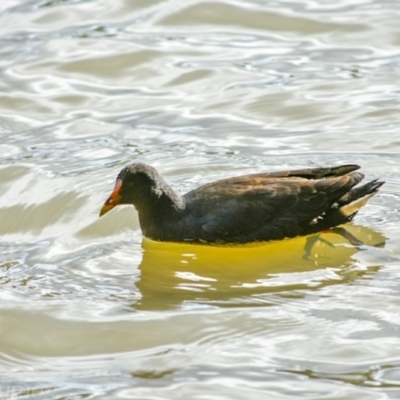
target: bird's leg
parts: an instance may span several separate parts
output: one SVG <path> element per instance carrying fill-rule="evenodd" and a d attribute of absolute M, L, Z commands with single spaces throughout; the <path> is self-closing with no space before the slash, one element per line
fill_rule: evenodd
<path fill-rule="evenodd" d="M 341 236 L 345 239 L 352 245 L 360 249 L 359 247 L 365 245 L 365 243 L 361 241 L 352 234 L 349 231 L 342 227 L 337 227 L 320 233 L 333 233 L 337 234 Z M 305 248 L 305 252 L 302 259 L 307 259 L 311 254 L 313 248 L 315 244 L 319 241 L 326 244 L 331 247 L 335 248 L 335 245 L 322 237 L 321 238 L 321 234 L 317 234 L 308 238 L 306 242 Z"/>
<path fill-rule="evenodd" d="M 323 238 L 322 238 L 320 234 L 316 234 L 318 235 L 314 235 L 307 238 L 306 243 L 304 249 L 305 250 L 304 254 L 302 258 L 306 260 L 308 260 L 314 246 L 318 241 L 320 241 L 326 244 L 331 247 L 335 247 L 334 244 Z"/>
<path fill-rule="evenodd" d="M 337 227 L 330 230 L 330 231 L 339 235 L 346 239 L 349 243 L 357 247 L 357 246 L 361 246 L 366 244 L 357 238 L 347 230 L 345 228 L 341 227 Z"/>

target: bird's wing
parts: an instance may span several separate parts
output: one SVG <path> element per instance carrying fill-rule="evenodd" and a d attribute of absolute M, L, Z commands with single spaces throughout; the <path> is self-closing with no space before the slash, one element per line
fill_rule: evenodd
<path fill-rule="evenodd" d="M 288 177 L 298 177 L 306 179 L 322 179 L 330 177 L 342 176 L 359 169 L 361 167 L 357 165 L 342 165 L 336 167 L 314 168 L 293 170 L 281 171 L 267 173 L 255 174 L 251 176 Z"/>
<path fill-rule="evenodd" d="M 304 228 L 314 220 L 322 215 L 341 197 L 364 177 L 361 173 L 354 172 L 343 176 L 321 179 L 310 179 L 299 177 L 278 177 L 262 174 L 226 179 L 202 186 L 190 192 L 184 196 L 190 209 L 190 214 L 201 220 L 203 229 L 209 237 L 247 237 L 252 234 L 257 241 L 257 235 L 278 239 L 296 236 L 303 233 Z"/>

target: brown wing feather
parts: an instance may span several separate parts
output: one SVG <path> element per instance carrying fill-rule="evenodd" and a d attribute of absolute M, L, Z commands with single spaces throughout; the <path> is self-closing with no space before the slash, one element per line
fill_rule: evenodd
<path fill-rule="evenodd" d="M 314 180 L 345 175 L 360 168 L 358 165 L 345 165 L 340 167 L 323 168 L 305 169 L 270 172 L 271 173 L 258 173 L 223 179 L 219 180 L 203 185 L 188 193 L 184 196 L 191 196 L 192 192 L 199 193 L 203 191 L 212 195 L 213 191 L 217 193 L 227 187 L 231 190 L 235 190 L 243 191 L 243 188 L 247 186 L 262 186 L 271 182 L 270 178 L 276 178 L 276 182 L 280 182 L 280 178 L 300 178 L 308 180 Z"/>
<path fill-rule="evenodd" d="M 247 242 L 250 234 L 254 240 L 260 240 L 264 237 L 268 237 L 272 240 L 304 234 L 310 224 L 319 217 L 323 216 L 338 200 L 363 178 L 362 173 L 353 172 L 349 174 L 321 179 L 311 179 L 295 176 L 272 176 L 265 174 L 256 174 L 223 180 L 202 186 L 186 195 L 190 214 L 202 219 L 202 227 L 208 240 L 221 239 L 226 235 L 228 241 L 234 237 L 237 242 L 242 236 Z M 327 174 L 329 169 L 324 169 L 323 174 Z"/>

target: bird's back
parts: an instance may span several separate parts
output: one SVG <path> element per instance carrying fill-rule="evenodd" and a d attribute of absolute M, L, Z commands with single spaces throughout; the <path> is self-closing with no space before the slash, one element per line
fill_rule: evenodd
<path fill-rule="evenodd" d="M 204 185 L 184 195 L 186 204 L 187 226 L 191 227 L 193 237 L 201 238 L 200 241 L 217 242 L 241 242 L 277 240 L 307 234 L 334 227 L 348 221 L 350 216 L 342 214 L 338 205 L 341 198 L 351 192 L 352 188 L 363 179 L 363 174 L 354 171 L 358 166 L 344 166 L 336 168 L 325 168 L 245 175 L 221 180 Z"/>

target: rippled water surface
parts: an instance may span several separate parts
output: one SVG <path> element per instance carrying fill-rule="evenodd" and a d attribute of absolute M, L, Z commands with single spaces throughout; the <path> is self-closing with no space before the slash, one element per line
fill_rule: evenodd
<path fill-rule="evenodd" d="M 155 0 L 6 0 L 0 6 L 0 399 L 361 399 L 400 399 L 400 177 L 400 87 L 400 2 L 396 0 L 253 0 L 201 1 Z M 365 244 L 357 247 L 334 233 L 264 245 L 228 248 L 157 243 L 142 239 L 135 210 L 124 206 L 99 219 L 98 211 L 111 190 L 117 172 L 135 160 L 151 164 L 181 193 L 214 179 L 252 172 L 351 163 L 360 163 L 368 179 L 381 178 L 387 181 L 378 196 L 374 197 L 348 229 Z"/>

